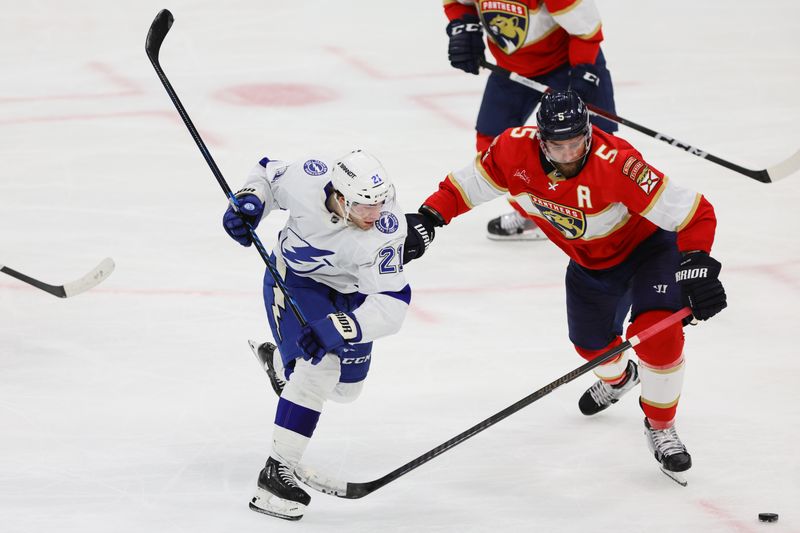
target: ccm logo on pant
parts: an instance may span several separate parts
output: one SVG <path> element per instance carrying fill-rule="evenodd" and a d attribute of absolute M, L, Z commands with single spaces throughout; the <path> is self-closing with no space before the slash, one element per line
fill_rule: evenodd
<path fill-rule="evenodd" d="M 676 273 L 676 283 L 684 280 L 700 278 L 706 278 L 708 269 L 706 268 L 696 268 L 682 271 Z"/>
<path fill-rule="evenodd" d="M 366 362 L 370 360 L 372 354 L 368 354 L 365 356 L 358 357 L 352 358 L 353 357 L 347 358 L 341 358 L 341 365 L 357 364 L 361 364 Z"/>

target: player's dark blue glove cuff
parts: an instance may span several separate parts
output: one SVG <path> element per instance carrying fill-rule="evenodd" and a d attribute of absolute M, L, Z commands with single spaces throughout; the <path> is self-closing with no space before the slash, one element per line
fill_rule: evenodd
<path fill-rule="evenodd" d="M 362 336 L 360 327 L 355 318 L 345 312 L 338 312 L 329 315 L 323 319 L 312 322 L 302 328 L 297 344 L 303 353 L 303 358 L 315 364 L 320 362 L 326 353 L 332 352 L 350 342 L 355 343 L 359 342 Z"/>
<path fill-rule="evenodd" d="M 261 219 L 264 209 L 264 205 L 257 196 L 250 194 L 245 194 L 237 197 L 240 208 L 238 212 L 234 210 L 233 206 L 229 206 L 223 217 L 223 226 L 227 234 L 243 246 L 250 246 L 252 242 L 247 224 L 249 223 L 253 228 L 257 227 Z"/>

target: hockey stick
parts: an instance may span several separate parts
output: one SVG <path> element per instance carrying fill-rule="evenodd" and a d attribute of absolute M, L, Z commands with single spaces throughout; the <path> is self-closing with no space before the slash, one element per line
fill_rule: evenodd
<path fill-rule="evenodd" d="M 234 208 L 238 211 L 240 207 L 239 203 L 226 181 L 179 99 L 176 93 L 159 63 L 159 54 L 161 46 L 174 21 L 174 17 L 169 10 L 163 9 L 157 14 L 150 27 L 146 39 L 145 50 L 160 80 L 186 126 L 193 138 L 220 186 Z M 264 247 L 251 224 L 246 222 L 251 239 L 292 311 L 302 327 L 308 323 L 294 300 L 290 295 L 278 271 L 269 258 L 269 254 Z"/>
<path fill-rule="evenodd" d="M 656 335 L 665 329 L 679 322 L 691 314 L 690 308 L 685 307 L 647 328 L 616 347 L 605 352 L 596 358 L 575 369 L 508 407 L 422 455 L 378 479 L 360 483 L 346 482 L 323 476 L 299 464 L 295 472 L 302 481 L 312 488 L 321 492 L 347 499 L 356 499 L 364 497 L 422 465 L 545 396 L 564 384 L 570 382 L 626 350 Z"/>
<path fill-rule="evenodd" d="M 787 159 L 766 169 L 760 170 L 748 169 L 718 157 L 699 148 L 690 145 L 672 137 L 656 131 L 604 110 L 591 104 L 586 104 L 591 113 L 626 126 L 688 152 L 688 153 L 707 160 L 763 183 L 771 183 L 784 178 L 800 170 L 800 150 Z M 500 75 L 540 93 L 551 91 L 550 87 L 481 59 L 481 66 L 496 74 Z"/>
<path fill-rule="evenodd" d="M 0 271 L 57 297 L 62 298 L 68 298 L 87 291 L 100 283 L 110 276 L 116 266 L 111 258 L 105 258 L 91 271 L 79 279 L 63 285 L 51 285 L 28 276 L 10 268 L 5 266 L 0 266 Z"/>

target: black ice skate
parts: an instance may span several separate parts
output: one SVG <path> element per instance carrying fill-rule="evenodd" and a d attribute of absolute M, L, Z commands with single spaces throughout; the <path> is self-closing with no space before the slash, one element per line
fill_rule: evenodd
<path fill-rule="evenodd" d="M 588 416 L 593 415 L 608 408 L 639 383 L 638 366 L 634 361 L 629 360 L 626 369 L 626 377 L 624 381 L 615 385 L 609 385 L 601 379 L 595 383 L 583 394 L 579 400 L 579 409 L 583 414 Z"/>
<path fill-rule="evenodd" d="M 647 438 L 648 446 L 653 453 L 656 460 L 660 463 L 662 472 L 682 486 L 686 486 L 688 481 L 680 474 L 690 469 L 692 465 L 691 457 L 686 448 L 678 436 L 674 426 L 664 430 L 653 429 L 650 425 L 646 417 L 644 421 L 645 427 L 645 435 Z"/>
<path fill-rule="evenodd" d="M 273 343 L 266 342 L 259 345 L 251 339 L 247 341 L 260 364 L 267 374 L 273 389 L 279 397 L 286 383 L 278 374 L 275 368 L 274 361 L 274 356 L 279 356 L 276 352 L 276 347 Z"/>
<path fill-rule="evenodd" d="M 279 462 L 270 456 L 265 466 L 261 471 L 258 478 L 258 487 L 255 495 L 251 500 L 249 504 L 250 509 L 265 514 L 288 520 L 297 520 L 301 519 L 306 508 L 310 501 L 310 496 L 297 485 L 293 472 L 288 466 Z"/>
<path fill-rule="evenodd" d="M 487 238 L 494 240 L 544 240 L 547 238 L 534 222 L 522 216 L 514 210 L 489 221 L 487 228 Z"/>

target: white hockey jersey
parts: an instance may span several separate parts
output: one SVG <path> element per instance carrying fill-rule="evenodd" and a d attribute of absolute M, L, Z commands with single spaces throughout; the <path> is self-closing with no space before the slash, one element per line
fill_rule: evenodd
<path fill-rule="evenodd" d="M 325 202 L 332 189 L 330 183 L 333 160 L 315 155 L 292 162 L 274 161 L 264 158 L 252 170 L 244 186 L 237 194 L 249 193 L 258 196 L 265 205 L 262 219 L 275 209 L 287 210 L 290 216 L 280 233 L 273 252 L 293 273 L 320 282 L 343 294 L 358 292 L 367 296 L 365 302 L 352 313 L 360 326 L 362 334 L 361 343 L 398 332 L 410 302 L 410 290 L 403 274 L 402 251 L 407 231 L 405 216 L 393 195 L 388 198 L 378 221 L 368 230 L 363 230 L 343 220 L 327 209 Z"/>

